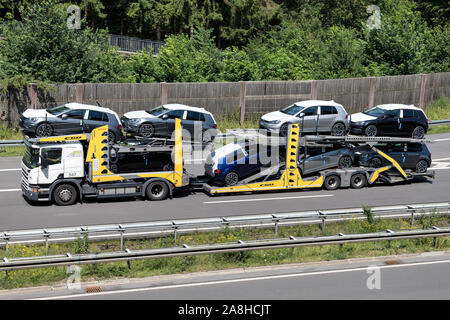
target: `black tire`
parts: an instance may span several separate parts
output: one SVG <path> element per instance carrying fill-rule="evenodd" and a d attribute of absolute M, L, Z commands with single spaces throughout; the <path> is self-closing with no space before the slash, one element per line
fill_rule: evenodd
<path fill-rule="evenodd" d="M 421 126 L 419 126 L 414 129 L 412 134 L 412 138 L 417 139 L 423 139 L 425 135 L 425 129 Z"/>
<path fill-rule="evenodd" d="M 109 130 L 108 133 L 108 142 L 111 143 L 115 143 L 117 141 L 116 134 L 112 131 Z"/>
<path fill-rule="evenodd" d="M 345 136 L 346 132 L 346 128 L 344 124 L 340 122 L 339 122 L 335 124 L 334 124 L 332 128 L 332 132 L 331 132 L 333 136 Z"/>
<path fill-rule="evenodd" d="M 150 138 L 154 136 L 155 130 L 153 125 L 148 123 L 143 123 L 139 128 L 139 135 L 145 138 Z"/>
<path fill-rule="evenodd" d="M 58 186 L 53 190 L 52 196 L 55 203 L 60 206 L 65 206 L 72 205 L 77 201 L 78 197 L 78 193 L 76 187 L 70 184 L 62 184 Z"/>
<path fill-rule="evenodd" d="M 53 130 L 52 126 L 48 123 L 40 123 L 36 128 L 35 132 L 37 137 L 47 137 L 52 135 L 53 134 Z"/>
<path fill-rule="evenodd" d="M 374 168 L 380 168 L 382 165 L 382 159 L 379 157 L 376 157 L 372 158 L 369 162 L 369 167 Z"/>
<path fill-rule="evenodd" d="M 324 185 L 325 189 L 330 190 L 335 190 L 339 188 L 341 183 L 341 180 L 339 176 L 335 175 L 330 175 L 325 178 Z"/>
<path fill-rule="evenodd" d="M 239 180 L 239 175 L 235 172 L 231 171 L 226 174 L 224 179 L 227 186 L 233 186 L 237 184 Z"/>
<path fill-rule="evenodd" d="M 287 136 L 289 132 L 288 133 L 289 129 L 289 124 L 283 124 L 280 128 L 279 132 L 279 136 L 284 137 L 286 137 Z"/>
<path fill-rule="evenodd" d="M 422 159 L 423 160 L 419 160 L 416 165 L 416 170 L 415 168 L 416 173 L 423 173 L 427 172 L 428 168 L 428 163 L 427 161 Z"/>
<path fill-rule="evenodd" d="M 377 136 L 377 127 L 374 125 L 370 125 L 366 127 L 364 133 L 365 131 L 365 135 L 369 137 L 373 137 Z"/>
<path fill-rule="evenodd" d="M 146 193 L 147 198 L 152 201 L 158 201 L 165 200 L 168 196 L 169 192 L 169 188 L 167 184 L 163 181 L 155 181 L 153 182 L 152 182 L 147 186 Z"/>
<path fill-rule="evenodd" d="M 338 164 L 340 169 L 347 169 L 351 167 L 353 162 L 351 157 L 347 155 L 343 155 L 339 160 L 339 162 Z"/>
<path fill-rule="evenodd" d="M 351 182 L 351 187 L 354 189 L 359 189 L 364 187 L 365 185 L 366 187 L 367 179 L 365 175 L 361 173 L 357 173 L 352 176 L 351 179 L 350 184 Z"/>

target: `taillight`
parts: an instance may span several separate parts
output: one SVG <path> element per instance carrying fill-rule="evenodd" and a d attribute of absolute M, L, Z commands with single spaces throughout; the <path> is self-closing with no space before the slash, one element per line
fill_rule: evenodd
<path fill-rule="evenodd" d="M 345 118 L 345 119 L 349 119 L 349 115 L 347 114 Z"/>
<path fill-rule="evenodd" d="M 120 123 L 117 127 L 118 129 L 122 129 L 122 125 Z"/>
<path fill-rule="evenodd" d="M 217 128 L 217 124 L 214 124 L 213 127 L 215 130 Z"/>
<path fill-rule="evenodd" d="M 222 172 L 218 169 L 216 169 L 215 171 L 214 169 L 214 174 L 219 174 Z"/>

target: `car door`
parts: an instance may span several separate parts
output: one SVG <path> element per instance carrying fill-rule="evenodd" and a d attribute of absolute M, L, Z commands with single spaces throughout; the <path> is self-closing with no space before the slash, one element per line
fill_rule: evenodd
<path fill-rule="evenodd" d="M 92 132 L 95 128 L 103 126 L 108 124 L 109 120 L 108 116 L 106 113 L 94 110 L 89 110 L 88 113 L 87 118 L 85 121 L 87 132 Z"/>
<path fill-rule="evenodd" d="M 318 117 L 319 107 L 315 106 L 311 107 L 309 107 L 304 109 L 301 113 L 303 115 L 300 122 L 300 126 L 302 130 L 302 132 L 310 132 L 308 133 L 315 132 L 318 128 Z"/>
<path fill-rule="evenodd" d="M 406 164 L 405 168 L 411 169 L 415 169 L 416 165 L 420 158 L 422 150 L 422 144 L 418 143 L 412 143 L 406 145 L 407 151 L 405 154 L 406 160 L 405 164 Z"/>
<path fill-rule="evenodd" d="M 320 109 L 320 113 L 318 119 L 318 123 L 319 131 L 322 132 L 330 132 L 334 121 L 338 113 L 335 107 L 333 106 L 321 106 Z"/>
<path fill-rule="evenodd" d="M 380 121 L 379 125 L 378 126 L 379 131 L 379 135 L 388 135 L 392 134 L 397 136 L 400 135 L 399 128 L 401 127 L 400 124 L 401 112 L 400 108 L 395 110 L 390 110 L 385 113 Z"/>
<path fill-rule="evenodd" d="M 191 135 L 191 137 L 196 139 L 197 140 L 201 141 L 202 134 L 203 130 L 203 124 L 205 120 L 204 114 L 203 114 L 199 112 L 191 111 L 187 111 L 185 119 L 183 122 L 183 128 L 189 131 Z"/>
<path fill-rule="evenodd" d="M 323 160 L 322 149 L 320 148 L 315 148 L 313 149 L 309 149 L 307 152 L 306 159 L 300 163 L 300 168 L 304 174 L 306 174 L 322 170 L 323 166 Z"/>
<path fill-rule="evenodd" d="M 402 112 L 402 116 L 400 120 L 401 125 L 400 126 L 400 134 L 401 132 L 403 136 L 412 136 L 412 133 L 416 126 L 417 122 L 418 115 L 416 110 L 407 109 L 403 109 Z"/>
<path fill-rule="evenodd" d="M 82 109 L 72 109 L 58 116 L 54 123 L 52 123 L 54 130 L 54 135 L 61 135 L 74 134 L 81 133 L 85 131 L 85 126 L 84 119 L 86 110 Z"/>
<path fill-rule="evenodd" d="M 401 143 L 397 143 L 392 145 L 388 148 L 388 155 L 394 159 L 402 168 L 405 168 L 407 164 L 406 163 L 407 160 L 406 155 L 407 151 L 406 144 Z"/>
<path fill-rule="evenodd" d="M 184 118 L 185 110 L 171 110 L 163 115 L 162 118 L 164 123 L 165 131 L 165 135 L 168 137 L 172 137 L 172 135 L 175 129 L 175 119 L 180 119 L 184 130 L 185 123 Z"/>

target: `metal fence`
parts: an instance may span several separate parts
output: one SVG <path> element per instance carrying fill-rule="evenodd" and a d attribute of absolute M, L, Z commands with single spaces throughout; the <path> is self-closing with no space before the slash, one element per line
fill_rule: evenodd
<path fill-rule="evenodd" d="M 230 228 L 274 228 L 276 235 L 280 226 L 307 224 L 320 224 L 324 232 L 327 222 L 338 222 L 353 219 L 366 219 L 364 208 L 348 208 L 346 209 L 334 209 L 293 212 L 207 218 L 131 223 L 83 226 L 12 231 L 5 231 L 0 234 L 0 245 L 4 245 L 7 249 L 10 244 L 41 243 L 48 244 L 52 242 L 70 242 L 77 238 L 87 236 L 89 240 L 120 240 L 120 248 L 123 249 L 124 238 L 146 238 L 173 235 L 175 244 L 177 241 L 177 235 L 198 232 L 209 232 L 221 230 L 225 227 Z M 371 207 L 371 213 L 380 218 L 410 218 L 412 225 L 418 216 L 431 214 L 436 212 L 449 215 L 450 209 L 450 202 L 440 202 L 438 203 L 424 203 L 404 205 L 385 206 Z"/>
<path fill-rule="evenodd" d="M 339 235 L 331 236 L 297 238 L 292 236 L 284 238 L 244 241 L 240 240 L 233 242 L 204 245 L 183 245 L 178 247 L 153 249 L 133 250 L 127 249 L 120 251 L 71 255 L 70 253 L 61 255 L 43 256 L 20 258 L 4 258 L 0 265 L 0 271 L 17 270 L 23 269 L 64 266 L 76 264 L 94 264 L 104 262 L 116 262 L 143 259 L 161 258 L 218 253 L 225 253 L 255 250 L 291 248 L 305 246 L 326 245 L 330 245 L 378 241 L 388 241 L 389 246 L 391 241 L 395 240 L 425 238 L 433 237 L 435 244 L 437 237 L 446 236 L 450 236 L 450 228 L 440 228 L 434 227 L 431 229 L 400 231 L 393 231 L 388 229 L 384 232 L 345 235 L 341 233 Z"/>
<path fill-rule="evenodd" d="M 112 46 L 119 47 L 120 51 L 132 52 L 145 51 L 151 51 L 154 56 L 158 54 L 160 49 L 164 44 L 163 42 L 137 38 L 119 35 L 110 35 L 110 43 Z"/>

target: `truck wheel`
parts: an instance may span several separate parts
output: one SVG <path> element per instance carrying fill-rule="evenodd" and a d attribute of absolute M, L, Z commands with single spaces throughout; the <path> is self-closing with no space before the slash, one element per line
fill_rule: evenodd
<path fill-rule="evenodd" d="M 76 202 L 78 194 L 76 189 L 73 185 L 69 184 L 61 184 L 54 189 L 53 194 L 53 198 L 55 203 L 60 206 L 65 206 L 72 205 Z"/>
<path fill-rule="evenodd" d="M 152 201 L 154 201 L 165 200 L 167 197 L 169 192 L 169 188 L 167 184 L 165 182 L 161 181 L 155 181 L 150 183 L 147 187 L 146 192 L 147 198 Z"/>
<path fill-rule="evenodd" d="M 365 175 L 361 173 L 360 173 L 353 175 L 350 182 L 353 189 L 358 189 L 363 188 L 366 184 L 367 180 Z"/>
<path fill-rule="evenodd" d="M 324 187 L 328 190 L 335 190 L 339 188 L 341 183 L 341 180 L 339 176 L 335 175 L 331 175 L 327 177 L 326 176 L 324 183 Z"/>

